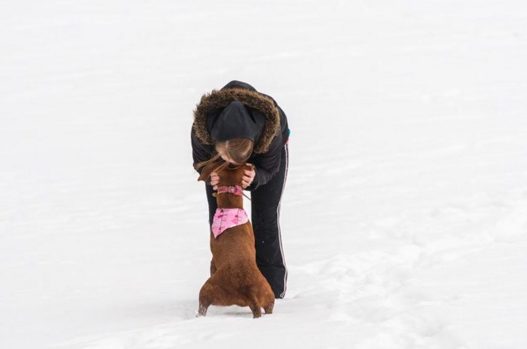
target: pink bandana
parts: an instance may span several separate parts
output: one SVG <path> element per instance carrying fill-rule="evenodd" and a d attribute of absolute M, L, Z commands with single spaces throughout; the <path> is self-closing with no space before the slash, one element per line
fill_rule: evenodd
<path fill-rule="evenodd" d="M 247 215 L 244 209 L 236 208 L 217 208 L 213 219 L 212 230 L 214 237 L 216 238 L 226 230 L 226 229 L 247 223 L 249 220 Z"/>

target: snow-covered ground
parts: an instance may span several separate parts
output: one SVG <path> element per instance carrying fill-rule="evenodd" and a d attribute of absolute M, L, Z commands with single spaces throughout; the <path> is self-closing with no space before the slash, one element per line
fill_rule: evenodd
<path fill-rule="evenodd" d="M 527 2 L 518 0 L 364 1 L 215 1 L 23 0 L 0 2 L 0 348 L 113 349 L 210 348 L 407 348 L 522 349 L 527 347 Z M 208 274 L 209 258 L 206 204 L 202 186 L 192 168 L 189 135 L 193 109 L 202 94 L 233 79 L 244 80 L 276 98 L 289 117 L 292 132 L 288 183 L 282 206 L 282 235 L 290 274 L 287 297 L 277 302 L 274 314 L 254 321 L 248 308 L 211 308 L 206 318 L 195 318 L 198 291 Z"/>

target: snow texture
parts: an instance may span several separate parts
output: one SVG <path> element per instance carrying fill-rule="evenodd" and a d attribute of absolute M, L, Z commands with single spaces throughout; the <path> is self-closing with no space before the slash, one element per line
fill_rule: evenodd
<path fill-rule="evenodd" d="M 522 349 L 527 347 L 527 68 L 527 1 L 470 0 L 374 1 L 215 1 L 23 0 L 0 2 L 0 348 L 11 349 L 322 348 Z M 233 79 L 245 81 L 276 98 L 289 117 L 292 132 L 288 181 L 282 203 L 281 228 L 289 276 L 287 298 L 277 301 L 275 313 L 254 321 L 248 307 L 211 307 L 206 318 L 195 318 L 199 289 L 208 276 L 210 254 L 205 191 L 191 166 L 190 131 L 192 111 L 202 94 Z"/>

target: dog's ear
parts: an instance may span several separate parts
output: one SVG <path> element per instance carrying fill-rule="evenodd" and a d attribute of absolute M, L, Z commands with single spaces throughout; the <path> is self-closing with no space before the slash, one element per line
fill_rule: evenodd
<path fill-rule="evenodd" d="M 221 165 L 221 161 L 215 161 L 204 166 L 202 170 L 198 179 L 198 181 L 207 181 L 213 171 Z"/>

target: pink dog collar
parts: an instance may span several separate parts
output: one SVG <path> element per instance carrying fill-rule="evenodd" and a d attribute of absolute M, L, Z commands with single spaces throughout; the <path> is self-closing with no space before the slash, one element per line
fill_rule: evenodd
<path fill-rule="evenodd" d="M 249 220 L 247 215 L 244 209 L 236 208 L 217 208 L 213 219 L 212 232 L 215 238 L 222 234 L 225 230 L 233 227 L 247 223 Z"/>
<path fill-rule="evenodd" d="M 243 195 L 243 191 L 241 186 L 237 185 L 233 186 L 219 186 L 217 192 L 218 193 L 230 193 L 235 195 L 242 196 Z"/>

